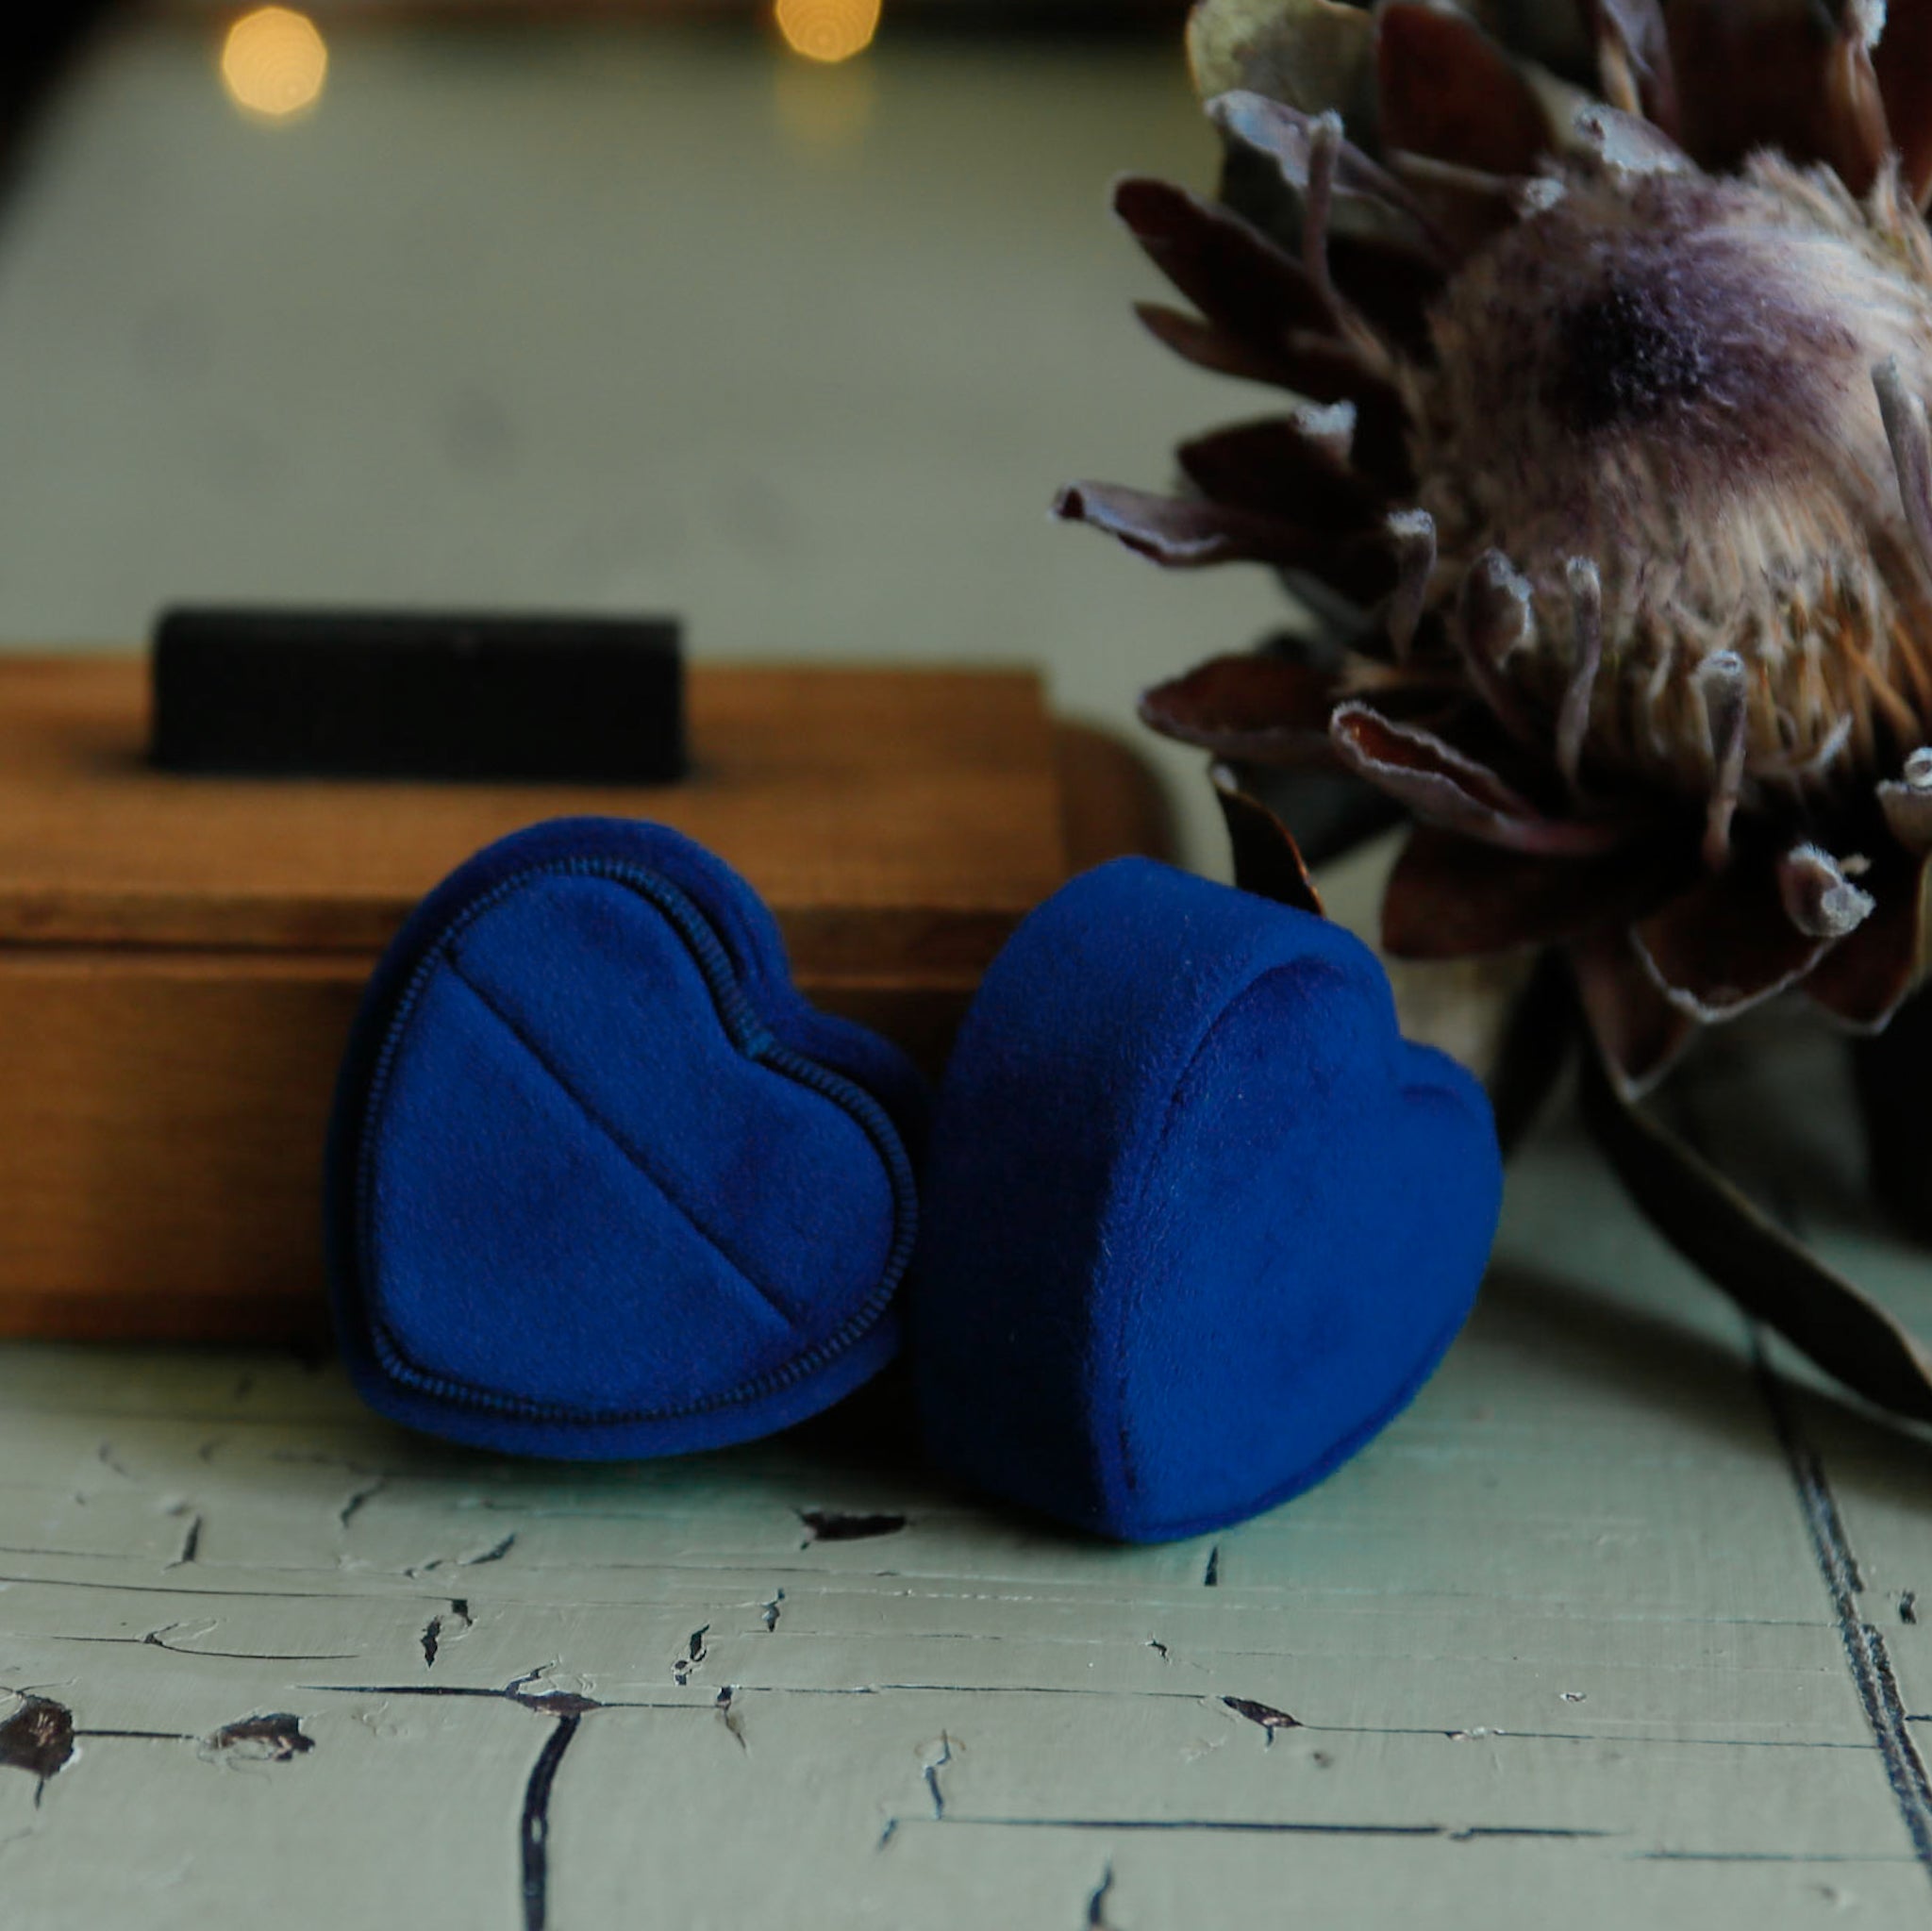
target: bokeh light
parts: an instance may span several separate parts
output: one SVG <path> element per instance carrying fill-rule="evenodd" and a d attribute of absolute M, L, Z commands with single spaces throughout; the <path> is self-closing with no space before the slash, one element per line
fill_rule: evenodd
<path fill-rule="evenodd" d="M 825 63 L 841 62 L 863 51 L 874 38 L 880 15 L 880 0 L 775 0 L 774 20 L 789 47 L 808 58 Z"/>
<path fill-rule="evenodd" d="M 313 105 L 323 90 L 328 60 L 326 45 L 313 22 L 303 13 L 275 5 L 253 9 L 236 21 L 225 37 L 221 58 L 221 75 L 227 92 L 236 105 L 253 114 L 274 119 L 289 117 Z"/>

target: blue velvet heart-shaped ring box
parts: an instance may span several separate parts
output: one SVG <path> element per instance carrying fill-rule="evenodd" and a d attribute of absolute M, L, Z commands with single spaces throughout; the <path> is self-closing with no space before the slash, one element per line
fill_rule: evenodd
<path fill-rule="evenodd" d="M 775 922 L 741 877 L 682 835 L 651 824 L 584 818 L 540 825 L 489 848 L 436 890 L 407 924 L 372 980 L 342 1072 L 330 1149 L 327 1225 L 338 1325 L 356 1387 L 375 1408 L 405 1423 L 473 1444 L 547 1456 L 630 1457 L 708 1448 L 767 1433 L 823 1409 L 884 1366 L 899 1340 L 891 1302 L 915 1240 L 913 1162 L 925 1111 L 920 1077 L 893 1047 L 861 1028 L 810 1009 L 792 987 Z"/>
<path fill-rule="evenodd" d="M 959 1036 L 935 1114 L 911 1301 L 911 1331 L 923 1427 L 934 1458 L 979 1486 L 1087 1529 L 1144 1541 L 1199 1533 L 1257 1513 L 1319 1480 L 1370 1439 L 1415 1394 L 1463 1323 L 1485 1267 L 1500 1207 L 1501 1164 L 1488 1103 L 1477 1082 L 1447 1057 L 1401 1039 L 1385 974 L 1367 948 L 1332 923 L 1141 859 L 1121 859 L 1078 878 L 1028 918 L 991 967 Z"/>

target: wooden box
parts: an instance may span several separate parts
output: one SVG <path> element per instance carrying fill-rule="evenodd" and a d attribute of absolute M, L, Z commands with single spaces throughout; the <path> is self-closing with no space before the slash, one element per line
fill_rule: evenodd
<path fill-rule="evenodd" d="M 0 658 L 0 1335 L 271 1339 L 321 1333 L 320 1164 L 334 1073 L 361 988 L 379 950 L 421 894 L 475 850 L 512 829 L 557 814 L 600 812 L 659 818 L 691 833 L 743 873 L 774 907 L 808 997 L 884 1029 L 935 1067 L 983 968 L 1019 918 L 1073 871 L 1122 851 L 1163 847 L 1160 801 L 1142 767 L 1112 741 L 1054 724 L 1030 674 L 801 668 L 695 668 L 690 677 L 692 780 L 658 791 L 241 780 L 163 775 L 145 765 L 146 667 L 122 658 Z"/>

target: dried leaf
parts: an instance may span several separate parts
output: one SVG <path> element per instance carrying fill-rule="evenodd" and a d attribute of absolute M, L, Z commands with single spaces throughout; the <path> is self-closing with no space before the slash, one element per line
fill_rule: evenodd
<path fill-rule="evenodd" d="M 1583 1115 L 1636 1204 L 1672 1244 L 1752 1317 L 1773 1327 L 1847 1388 L 1895 1413 L 1920 1420 L 1932 1419 L 1932 1357 L 1891 1315 L 1777 1227 L 1710 1164 L 1634 1103 L 1594 1056 L 1585 1055 L 1581 1090 Z"/>
<path fill-rule="evenodd" d="M 1874 1192 L 1890 1214 L 1919 1240 L 1932 1241 L 1932 1137 L 1925 1128 L 1926 1093 L 1932 1090 L 1932 998 L 1919 997 L 1906 1003 L 1880 1036 L 1858 1040 L 1852 1046 L 1853 1077 L 1864 1124 L 1869 1174 Z"/>
<path fill-rule="evenodd" d="M 1219 761 L 1210 768 L 1210 775 L 1229 834 L 1236 883 L 1241 889 L 1320 917 L 1324 915 L 1322 901 L 1295 840 L 1276 815 L 1242 787 L 1237 773 Z"/>

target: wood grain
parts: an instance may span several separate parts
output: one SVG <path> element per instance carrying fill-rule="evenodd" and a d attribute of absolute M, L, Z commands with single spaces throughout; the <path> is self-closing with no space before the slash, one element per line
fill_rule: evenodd
<path fill-rule="evenodd" d="M 654 818 L 686 831 L 741 870 L 775 910 L 799 973 L 983 966 L 1014 920 L 1059 883 L 1065 870 L 1052 727 L 1032 673 L 694 666 L 689 677 L 693 777 L 681 786 L 643 789 L 263 781 L 175 776 L 145 766 L 146 673 L 137 658 L 0 658 L 0 943 L 184 946 L 374 953 L 427 889 L 479 847 L 524 825 L 558 815 L 594 813 Z"/>

